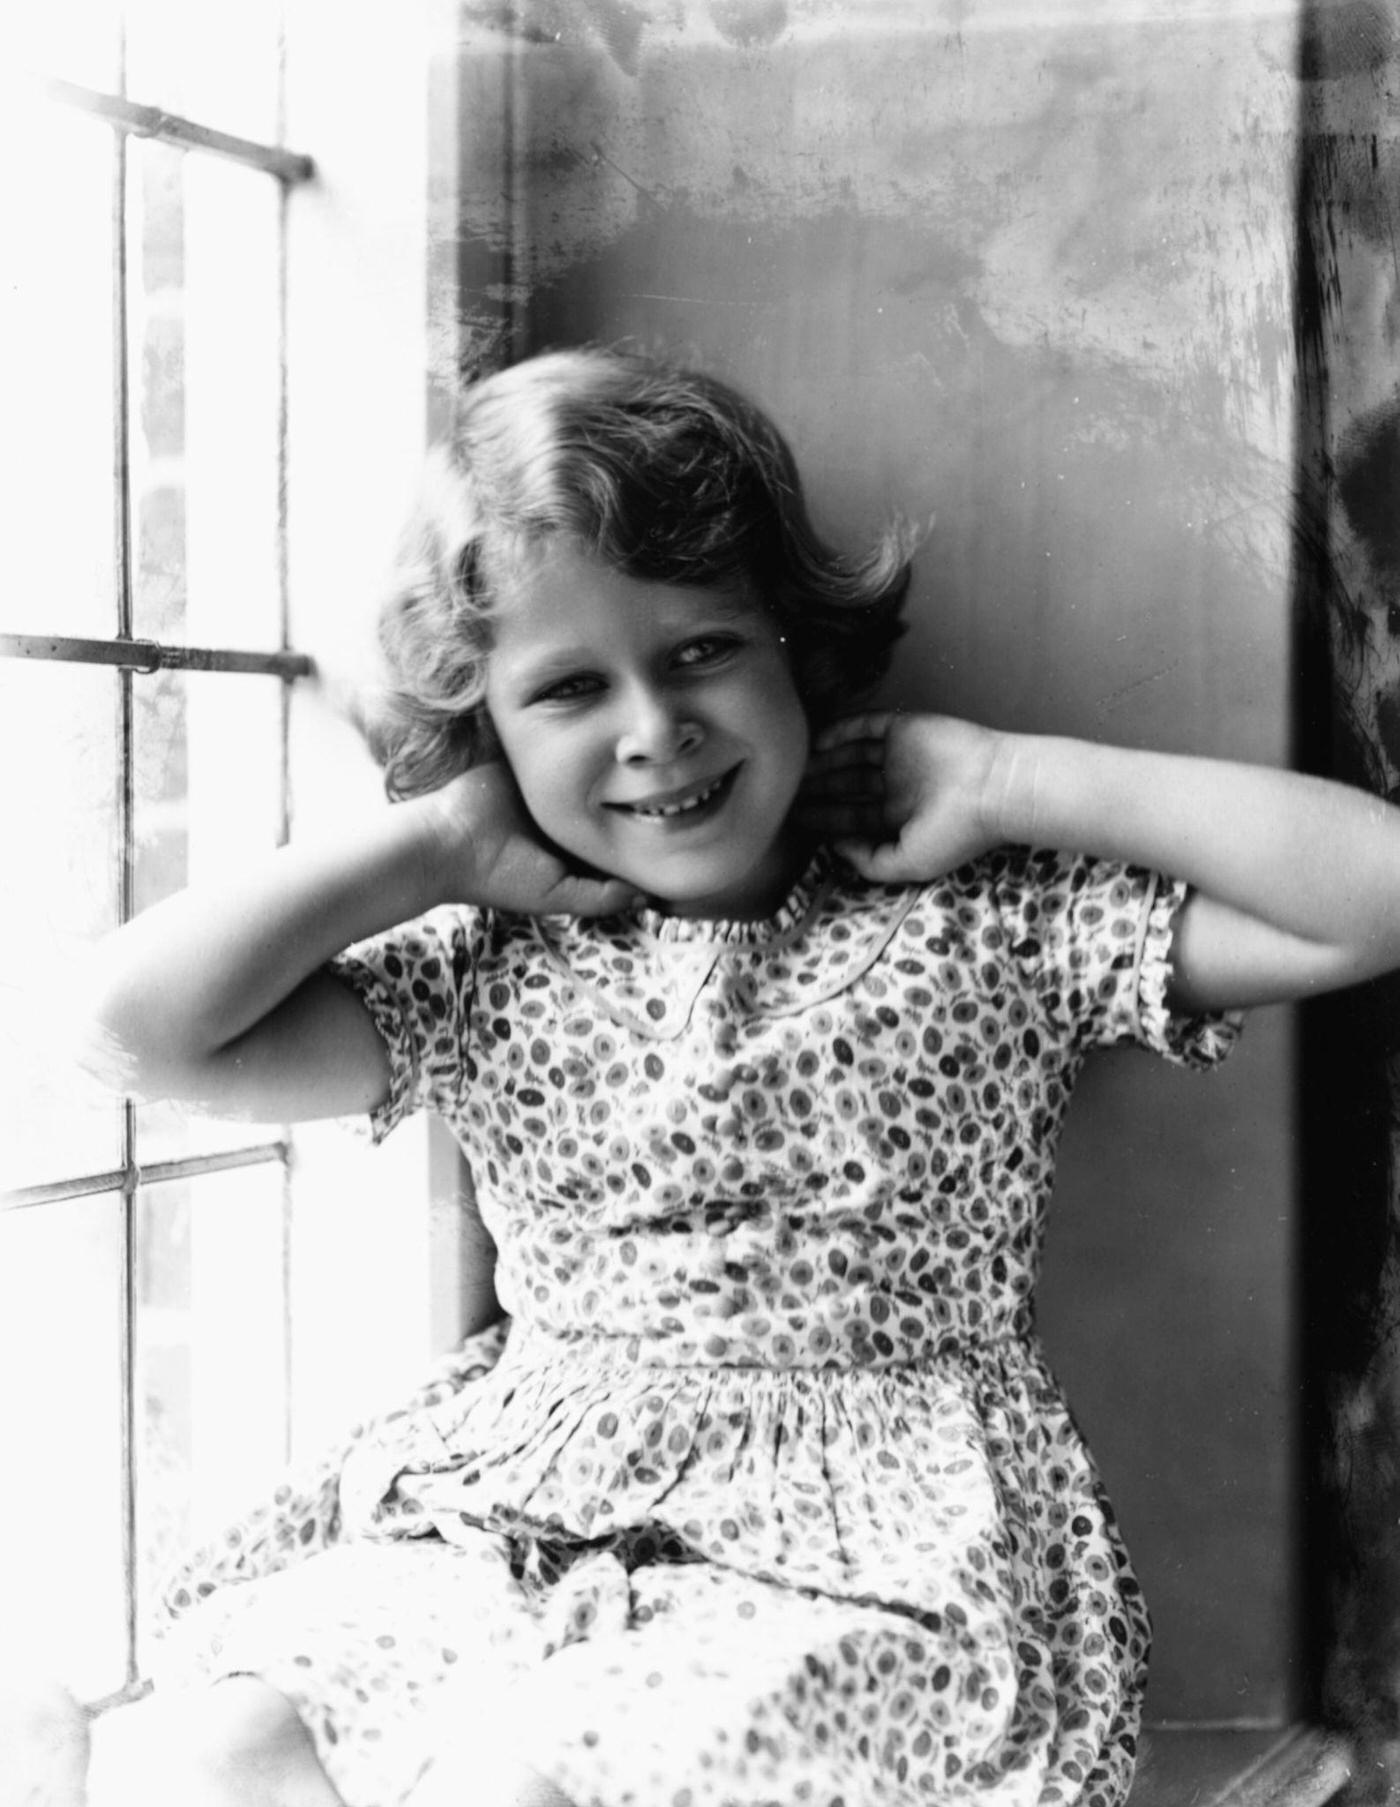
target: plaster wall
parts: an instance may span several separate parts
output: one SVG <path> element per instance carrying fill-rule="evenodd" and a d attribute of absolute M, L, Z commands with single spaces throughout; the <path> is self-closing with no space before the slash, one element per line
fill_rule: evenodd
<path fill-rule="evenodd" d="M 550 345 L 625 337 L 699 360 L 757 395 L 789 430 L 819 518 L 836 538 L 856 542 L 892 508 L 931 524 L 888 697 L 1006 725 L 1278 762 L 1288 753 L 1295 9 L 1258 0 L 868 0 L 520 0 L 514 5 L 463 3 L 446 57 L 455 75 L 460 159 L 436 206 L 437 243 L 455 245 L 455 274 L 436 294 L 432 349 L 438 376 Z M 1283 1015 L 1263 1012 L 1225 1073 L 1203 1081 L 1130 1054 L 1103 1057 L 1085 1080 L 1064 1153 L 1041 1309 L 1044 1334 L 1117 1500 L 1159 1627 L 1151 1716 L 1232 1721 L 1286 1717 L 1294 1692 L 1291 1037 Z"/>

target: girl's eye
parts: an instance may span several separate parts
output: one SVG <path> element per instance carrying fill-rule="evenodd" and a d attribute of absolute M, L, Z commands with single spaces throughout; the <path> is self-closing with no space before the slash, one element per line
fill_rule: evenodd
<path fill-rule="evenodd" d="M 579 673 L 551 682 L 532 699 L 536 702 L 567 702 L 579 700 L 595 693 L 602 681 L 595 674 Z"/>
<path fill-rule="evenodd" d="M 736 637 L 722 635 L 700 636 L 682 645 L 674 655 L 675 663 L 683 667 L 701 666 L 718 662 L 736 650 L 741 643 Z"/>

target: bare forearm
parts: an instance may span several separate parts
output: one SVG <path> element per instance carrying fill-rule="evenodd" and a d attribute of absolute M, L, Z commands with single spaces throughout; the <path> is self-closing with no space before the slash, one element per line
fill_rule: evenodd
<path fill-rule="evenodd" d="M 504 767 L 491 763 L 460 774 L 436 791 L 378 813 L 349 841 L 285 850 L 235 883 L 185 895 L 154 908 L 99 947 L 82 1008 L 86 1025 L 80 1060 L 107 1080 L 139 1095 L 182 1098 L 208 1110 L 282 1122 L 371 1108 L 387 1094 L 387 1056 L 371 1017 L 351 991 L 320 972 L 326 961 L 348 945 L 447 901 L 531 913 L 603 914 L 624 907 L 634 894 L 626 882 L 573 874 L 539 838 Z"/>
<path fill-rule="evenodd" d="M 375 816 L 353 842 L 283 849 L 233 882 L 192 890 L 161 903 L 107 939 L 97 951 L 92 1016 L 98 1031 L 123 1058 L 156 1069 L 190 1065 L 218 1052 L 266 1017 L 327 960 L 348 944 L 420 913 L 436 902 L 412 805 L 401 805 Z"/>
<path fill-rule="evenodd" d="M 1072 848 L 1155 867 L 1186 880 L 1217 901 L 1299 938 L 1332 945 L 1368 946 L 1376 969 L 1400 961 L 1400 812 L 1367 793 L 1330 782 L 1264 767 L 1130 750 L 1050 737 L 1007 736 L 999 752 L 991 789 L 999 834 L 1006 840 Z"/>

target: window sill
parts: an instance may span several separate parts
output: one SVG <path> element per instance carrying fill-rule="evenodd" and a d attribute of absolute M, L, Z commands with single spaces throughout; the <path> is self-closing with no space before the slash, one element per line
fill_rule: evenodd
<path fill-rule="evenodd" d="M 1283 1728 L 1254 1730 L 1154 1727 L 1145 1732 L 1139 1773 L 1127 1807 L 1319 1807 L 1335 1798 L 1350 1777 L 1345 1745 L 1314 1727 L 1296 1725 Z"/>
<path fill-rule="evenodd" d="M 1127 1807 L 1320 1807 L 1333 1800 L 1349 1779 L 1350 1769 L 1343 1744 L 1314 1728 L 1300 1725 L 1268 1730 L 1228 1730 L 1185 1727 L 1152 1727 L 1145 1735 L 1139 1772 Z M 123 1752 L 130 1763 L 128 1740 L 136 1736 L 143 1714 L 117 1710 L 104 1712 L 94 1740 L 93 1799 L 115 1798 L 107 1793 L 109 1773 L 121 1774 Z M 115 1698 L 103 1706 L 122 1708 L 131 1703 Z"/>

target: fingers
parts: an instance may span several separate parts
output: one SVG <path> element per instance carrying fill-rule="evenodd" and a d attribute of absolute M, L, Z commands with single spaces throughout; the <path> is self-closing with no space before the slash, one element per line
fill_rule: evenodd
<path fill-rule="evenodd" d="M 834 844 L 838 853 L 863 877 L 873 882 L 891 884 L 923 882 L 925 876 L 899 842 L 876 842 L 870 839 L 838 839 Z"/>
<path fill-rule="evenodd" d="M 885 713 L 866 713 L 841 719 L 819 735 L 814 743 L 795 806 L 795 818 L 805 831 L 828 840 L 875 844 L 885 839 L 889 831 L 885 789 L 885 730 L 892 717 Z"/>
<path fill-rule="evenodd" d="M 843 717 L 827 726 L 813 740 L 813 753 L 818 754 L 864 742 L 882 746 L 891 725 L 896 719 L 896 711 L 867 711 Z"/>
<path fill-rule="evenodd" d="M 844 836 L 832 839 L 835 851 L 863 877 L 869 879 L 875 877 L 870 866 L 879 844 L 869 838 Z"/>
<path fill-rule="evenodd" d="M 866 714 L 846 718 L 834 724 L 814 741 L 799 793 L 798 806 L 814 830 L 829 837 L 840 836 L 881 839 L 886 828 L 886 730 L 893 717 L 888 714 Z"/>
<path fill-rule="evenodd" d="M 876 767 L 884 763 L 888 737 L 883 735 L 862 735 L 828 743 L 824 738 L 814 741 L 808 757 L 808 765 L 817 769 L 840 769 L 845 767 L 862 765 Z"/>
<path fill-rule="evenodd" d="M 820 804 L 863 801 L 873 805 L 882 801 L 885 785 L 885 744 L 882 738 L 861 735 L 829 744 L 818 742 L 808 759 L 799 794 L 804 803 Z"/>
<path fill-rule="evenodd" d="M 556 913 L 584 917 L 608 916 L 644 906 L 649 900 L 632 884 L 620 879 L 599 880 L 578 876 L 565 876 L 551 890 L 547 915 Z"/>
<path fill-rule="evenodd" d="M 886 826 L 883 808 L 878 801 L 827 799 L 799 797 L 793 813 L 795 822 L 806 832 L 821 839 L 836 841 L 844 838 L 877 841 L 883 838 Z"/>
<path fill-rule="evenodd" d="M 884 799 L 885 791 L 882 772 L 868 767 L 842 767 L 825 771 L 808 771 L 797 793 L 802 800 L 816 803 L 861 801 L 877 805 Z"/>
<path fill-rule="evenodd" d="M 866 742 L 853 747 L 837 749 L 815 755 L 808 761 L 803 780 L 804 788 L 834 795 L 873 794 L 883 789 L 885 774 L 883 752 Z"/>

